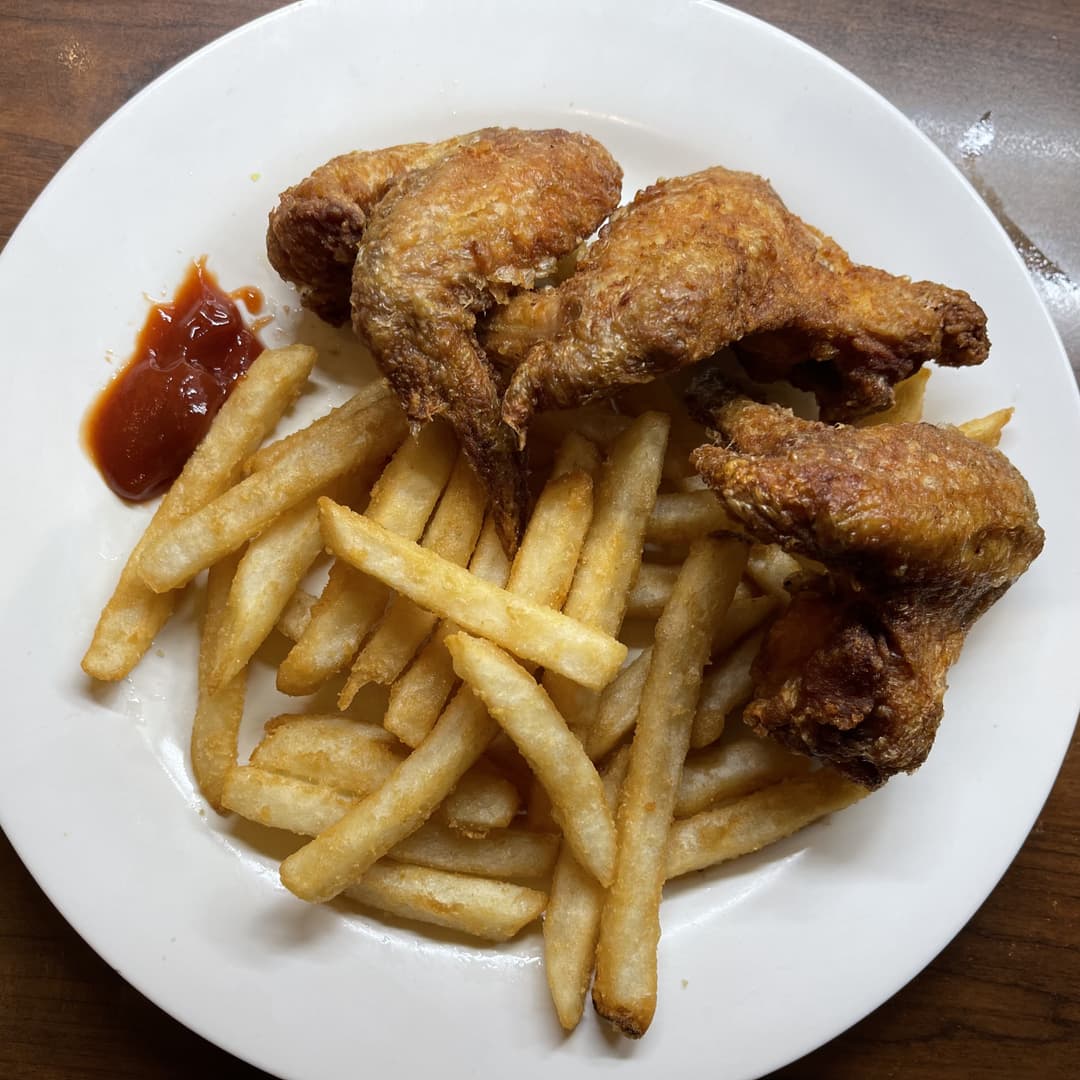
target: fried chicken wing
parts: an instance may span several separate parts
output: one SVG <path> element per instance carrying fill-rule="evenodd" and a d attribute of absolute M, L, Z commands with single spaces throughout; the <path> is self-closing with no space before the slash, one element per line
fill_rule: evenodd
<path fill-rule="evenodd" d="M 711 419 L 726 445 L 700 447 L 692 456 L 693 464 L 729 512 L 754 538 L 822 562 L 831 573 L 803 587 L 770 630 L 754 668 L 755 691 L 743 717 L 754 730 L 828 762 L 861 784 L 875 788 L 897 771 L 912 771 L 926 759 L 940 721 L 947 675 L 973 622 L 999 598 L 1040 553 L 1044 541 L 1033 496 L 1023 477 L 1000 452 L 966 437 L 958 429 L 921 423 L 842 428 L 796 418 L 790 411 L 725 392 L 711 407 Z"/>
<path fill-rule="evenodd" d="M 932 358 L 945 365 L 980 364 L 988 350 L 985 315 L 966 293 L 928 282 L 916 282 L 852 262 L 839 245 L 789 212 L 767 181 L 755 175 L 716 167 L 690 176 L 657 182 L 615 213 L 565 283 L 539 295 L 521 294 L 493 317 L 486 338 L 487 349 L 516 367 L 505 399 L 504 419 L 522 435 L 534 410 L 577 405 L 707 358 L 733 342 L 754 377 L 769 380 L 784 377 L 817 395 L 824 418 L 846 419 L 890 405 L 893 385 Z"/>
<path fill-rule="evenodd" d="M 371 151 L 356 151 L 332 158 L 299 183 L 284 191 L 270 214 L 266 241 L 268 260 L 280 276 L 298 287 L 302 305 L 333 326 L 349 322 L 352 272 L 358 246 L 372 209 L 407 172 L 436 162 L 467 139 L 478 137 L 479 133 L 472 134 L 435 143 L 409 143 Z"/>
<path fill-rule="evenodd" d="M 621 169 L 601 145 L 587 136 L 559 130 L 535 131 L 493 129 L 466 140 L 431 165 L 407 172 L 377 204 L 369 216 L 357 251 L 352 280 L 353 328 L 369 346 L 414 424 L 443 414 L 455 428 L 463 448 L 490 490 L 501 538 L 511 551 L 515 547 L 525 503 L 523 475 L 514 436 L 501 421 L 499 392 L 491 365 L 476 339 L 475 319 L 516 287 L 531 288 L 537 275 L 551 272 L 559 258 L 574 250 L 607 216 L 620 199 Z"/>

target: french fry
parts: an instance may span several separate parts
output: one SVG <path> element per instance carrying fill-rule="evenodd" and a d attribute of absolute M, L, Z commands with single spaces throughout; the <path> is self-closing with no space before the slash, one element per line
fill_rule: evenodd
<path fill-rule="evenodd" d="M 388 685 L 400 675 L 435 627 L 437 616 L 402 597 L 397 597 L 367 643 L 360 650 L 337 702 L 340 709 L 348 708 L 359 689 L 370 682 Z M 470 558 L 481 529 L 487 497 L 466 456 L 461 455 L 421 542 L 424 548 L 457 565 L 464 565 Z"/>
<path fill-rule="evenodd" d="M 752 665 L 760 649 L 764 634 L 760 632 L 747 637 L 729 653 L 713 664 L 705 673 L 691 732 L 691 748 L 698 749 L 710 745 L 718 739 L 723 732 L 727 716 L 749 700 L 753 692 Z"/>
<path fill-rule="evenodd" d="M 715 494 L 709 490 L 687 492 L 659 494 L 647 523 L 645 538 L 648 543 L 665 545 L 687 543 L 702 536 L 717 532 L 741 533 L 742 529 L 727 515 Z"/>
<path fill-rule="evenodd" d="M 787 779 L 717 808 L 699 813 L 675 823 L 672 828 L 667 851 L 666 875 L 669 879 L 756 851 L 786 837 L 823 816 L 851 805 L 868 794 L 867 790 L 827 768 L 803 776 Z"/>
<path fill-rule="evenodd" d="M 282 514 L 248 545 L 234 575 L 219 632 L 219 644 L 215 664 L 208 674 L 208 685 L 212 693 L 230 681 L 248 662 L 269 634 L 303 577 L 323 549 L 315 502 L 308 501 Z"/>
<path fill-rule="evenodd" d="M 467 688 L 459 690 L 425 740 L 394 771 L 382 785 L 304 847 L 288 857 L 281 865 L 281 880 L 289 890 L 302 899 L 317 902 L 329 900 L 359 878 L 384 855 L 427 820 L 464 773 L 478 759 L 498 729 L 496 723 Z"/>
<path fill-rule="evenodd" d="M 296 588 L 287 602 L 279 616 L 275 626 L 280 633 L 291 641 L 296 642 L 303 634 L 311 618 L 311 611 L 318 599 L 315 595 L 302 588 Z"/>
<path fill-rule="evenodd" d="M 552 800 L 553 813 L 577 859 L 605 886 L 611 883 L 615 856 L 615 829 L 611 814 L 604 800 L 602 783 L 596 769 L 551 702 L 532 676 L 500 649 L 487 642 L 460 632 L 446 640 L 458 674 L 472 689 L 522 752 Z"/>
<path fill-rule="evenodd" d="M 343 669 L 353 658 L 363 639 L 383 613 L 390 595 L 385 586 L 338 559 L 331 567 L 328 580 L 301 638 L 279 666 L 277 688 L 284 693 L 298 696 L 313 693 L 329 676 Z M 451 431 L 442 423 L 426 424 L 415 437 L 405 438 L 373 489 L 366 513 L 383 526 L 411 540 L 420 537 L 449 478 L 456 453 Z"/>
<path fill-rule="evenodd" d="M 616 439 L 601 470 L 595 496 L 593 518 L 564 610 L 567 615 L 609 635 L 618 633 L 626 611 L 629 595 L 640 565 L 646 523 L 654 505 L 661 476 L 671 419 L 660 413 L 645 413 L 637 419 Z M 544 688 L 574 731 L 588 727 L 598 703 L 597 693 L 587 693 L 550 671 L 545 673 Z"/>
<path fill-rule="evenodd" d="M 556 835 L 527 832 L 519 829 L 494 829 L 482 839 L 470 839 L 443 825 L 429 822 L 388 852 L 388 858 L 434 868 L 498 878 L 533 878 L 548 875 L 554 864 L 560 844 Z M 224 780 L 224 807 L 256 823 L 302 835 L 315 835 L 339 819 L 358 801 L 354 797 L 319 784 L 249 765 L 234 768 Z"/>
<path fill-rule="evenodd" d="M 306 426 L 258 449 L 243 462 L 244 476 L 276 465 L 283 457 L 315 452 L 325 438 L 327 429 L 345 424 L 351 424 L 367 410 L 378 403 L 391 399 L 393 393 L 385 381 L 379 380 L 360 389 L 341 405 L 335 407 Z"/>
<path fill-rule="evenodd" d="M 689 753 L 683 766 L 674 812 L 676 819 L 688 817 L 722 801 L 738 798 L 789 777 L 803 774 L 810 769 L 810 759 L 789 752 L 771 740 L 753 737 L 742 737 L 708 749 Z"/>
<path fill-rule="evenodd" d="M 407 670 L 392 684 L 383 725 L 409 747 L 416 747 L 430 731 L 454 689 L 457 681 L 450 655 L 445 646 L 445 639 L 458 629 L 454 623 L 444 620 Z M 470 574 L 502 588 L 509 577 L 510 565 L 495 528 L 494 519 L 489 517 L 485 523 L 469 565 Z"/>
<path fill-rule="evenodd" d="M 303 452 L 285 453 L 270 467 L 251 474 L 190 515 L 143 550 L 137 566 L 144 581 L 157 593 L 180 587 L 201 571 L 243 544 L 281 514 L 306 499 L 334 479 L 390 453 L 406 435 L 406 424 L 397 402 L 385 397 L 349 422 L 326 426 L 322 443 Z"/>
<path fill-rule="evenodd" d="M 593 722 L 584 733 L 587 752 L 594 761 L 602 759 L 627 735 L 632 731 L 636 721 L 642 693 L 648 673 L 652 655 L 652 646 L 641 651 L 632 663 L 626 666 L 609 686 L 601 694 Z"/>
<path fill-rule="evenodd" d="M 669 603 L 657 625 L 652 659 L 643 692 L 618 814 L 618 848 L 615 877 L 603 908 L 592 997 L 598 1012 L 625 1034 L 638 1038 L 647 1030 L 655 1010 L 657 982 L 657 947 L 660 933 L 659 908 L 665 870 L 667 841 L 681 769 L 686 755 L 701 679 L 715 629 L 731 601 L 746 561 L 746 547 L 736 540 L 696 540 L 681 571 Z"/>
<path fill-rule="evenodd" d="M 681 399 L 666 379 L 660 378 L 626 388 L 619 396 L 619 407 L 635 416 L 651 410 L 661 411 L 670 416 L 672 424 L 663 469 L 663 478 L 672 486 L 681 487 L 682 483 L 695 474 L 690 462 L 690 452 L 708 441 L 706 429 L 691 419 Z"/>
<path fill-rule="evenodd" d="M 373 866 L 363 879 L 344 891 L 348 899 L 399 917 L 433 924 L 495 942 L 503 942 L 513 937 L 526 925 L 539 917 L 546 903 L 545 893 L 519 885 L 392 862 Z"/>
<path fill-rule="evenodd" d="M 776 545 L 752 544 L 747 562 L 747 573 L 765 594 L 771 596 L 785 604 L 789 601 L 787 583 L 804 571 L 799 561 Z"/>
<path fill-rule="evenodd" d="M 281 875 L 284 885 L 304 900 L 330 899 L 426 820 L 498 733 L 498 725 L 472 692 L 463 685 L 449 703 L 428 735 L 379 790 L 282 864 Z M 548 569 L 548 577 L 561 578 L 567 553 L 548 546 L 526 543 L 535 525 L 530 521 L 521 545 Z M 519 569 L 519 584 L 528 581 L 543 582 L 546 576 L 538 571 Z"/>
<path fill-rule="evenodd" d="M 885 410 L 865 416 L 856 421 L 856 426 L 869 427 L 884 424 L 915 423 L 922 419 L 926 386 L 931 374 L 930 367 L 922 367 L 911 376 L 897 383 L 893 388 L 893 404 Z"/>
<path fill-rule="evenodd" d="M 332 788 L 350 795 L 367 796 L 383 785 L 405 758 L 407 753 L 382 727 L 339 716 L 299 716 L 279 718 L 269 724 L 267 733 L 251 754 L 252 765 Z M 441 811 L 448 825 L 464 834 L 476 836 L 511 823 L 521 802 L 516 787 L 481 761 L 467 771 L 446 798 Z"/>
<path fill-rule="evenodd" d="M 315 364 L 315 350 L 299 345 L 263 352 L 236 385 L 206 435 L 160 503 L 148 527 L 130 555 L 113 594 L 101 613 L 92 641 L 82 661 L 83 670 L 94 679 L 114 681 L 129 675 L 171 613 L 174 597 L 166 593 L 155 593 L 143 581 L 137 569 L 145 552 L 169 533 L 175 526 L 223 493 L 238 475 L 243 460 L 266 435 L 297 396 Z"/>
<path fill-rule="evenodd" d="M 602 909 L 606 892 L 593 875 L 578 863 L 569 846 L 563 843 L 554 872 L 543 926 L 545 974 L 559 1021 L 565 1030 L 573 1030 L 580 1020 L 593 970 Z M 603 775 L 604 794 L 608 806 L 614 813 L 629 760 L 629 748 L 624 748 L 613 756 Z"/>
<path fill-rule="evenodd" d="M 968 437 L 991 447 L 995 447 L 999 445 L 1002 432 L 1013 416 L 1014 410 L 1011 406 L 996 411 L 981 418 L 971 420 L 958 425 L 960 431 Z"/>
<path fill-rule="evenodd" d="M 198 695 L 190 743 L 193 774 L 201 792 L 215 810 L 222 812 L 222 788 L 226 774 L 236 764 L 238 734 L 243 715 L 247 674 L 242 670 L 235 672 L 228 682 L 212 691 L 210 676 L 217 664 L 228 593 L 236 568 L 237 558 L 229 558 L 211 568 L 208 576 L 198 672 Z"/>
<path fill-rule="evenodd" d="M 511 824 L 521 807 L 520 793 L 513 783 L 502 776 L 484 760 L 480 760 L 467 770 L 444 800 L 440 811 L 449 827 L 462 835 L 475 838 L 487 835 L 492 830 L 506 827 Z"/>
<path fill-rule="evenodd" d="M 727 653 L 736 643 L 763 624 L 780 609 L 781 605 L 777 598 L 768 595 L 740 597 L 737 593 L 713 639 L 712 654 L 716 658 Z"/>
<path fill-rule="evenodd" d="M 626 655 L 626 647 L 616 639 L 581 622 L 472 577 L 467 570 L 393 534 L 372 521 L 324 498 L 319 503 L 324 538 L 336 554 L 425 608 L 458 623 L 466 631 L 485 637 L 515 654 L 594 689 L 601 689 L 613 678 Z"/>
<path fill-rule="evenodd" d="M 643 562 L 629 597 L 626 615 L 630 618 L 653 619 L 658 618 L 669 598 L 679 571 L 679 566 Z"/>

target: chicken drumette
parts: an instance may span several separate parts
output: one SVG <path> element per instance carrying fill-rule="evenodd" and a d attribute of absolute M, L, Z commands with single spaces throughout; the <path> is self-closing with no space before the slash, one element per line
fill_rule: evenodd
<path fill-rule="evenodd" d="M 836 243 L 789 212 L 767 181 L 755 175 L 716 167 L 690 176 L 657 182 L 616 212 L 578 264 L 576 272 L 556 288 L 516 297 L 493 317 L 486 336 L 487 349 L 515 369 L 504 403 L 504 419 L 523 436 L 533 410 L 574 406 L 699 361 L 733 343 L 753 377 L 765 381 L 784 378 L 816 394 L 826 419 L 847 419 L 888 406 L 892 399 L 892 386 L 932 358 L 945 365 L 980 364 L 988 350 L 985 315 L 966 293 L 928 282 L 916 282 L 853 262 Z"/>
<path fill-rule="evenodd" d="M 1001 452 L 967 438 L 958 429 L 921 423 L 852 428 L 802 420 L 780 407 L 760 404 L 705 384 L 698 391 L 724 444 L 696 449 L 691 460 L 731 515 L 754 538 L 822 562 L 831 573 L 806 583 L 770 630 L 754 668 L 755 690 L 743 717 L 755 731 L 825 761 L 867 787 L 877 787 L 896 772 L 917 769 L 930 750 L 941 716 L 947 675 L 973 622 L 1024 572 L 1043 547 L 1043 534 L 1029 486 Z"/>

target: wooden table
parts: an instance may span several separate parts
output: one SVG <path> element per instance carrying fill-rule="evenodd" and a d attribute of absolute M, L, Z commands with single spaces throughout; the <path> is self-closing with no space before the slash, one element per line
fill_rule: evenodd
<path fill-rule="evenodd" d="M 992 0 L 966 5 L 950 0 L 905 0 L 886 6 L 847 1 L 748 0 L 737 5 L 801 37 L 866 79 L 912 118 L 968 171 L 1008 228 L 1032 269 L 1066 341 L 1074 369 L 1080 369 L 1080 48 L 1080 20 L 1074 0 Z M 875 1013 L 819 1051 L 774 1075 L 789 1080 L 815 1077 L 1040 1078 L 1080 1075 L 1080 752 L 1076 741 L 1042 815 L 1012 867 L 975 917 L 930 967 Z M 4 244 L 40 190 L 76 147 L 123 102 L 169 66 L 224 32 L 278 6 L 275 0 L 188 0 L 184 5 L 155 0 L 0 0 L 0 244 Z M 33 882 L 5 840 L 0 842 L 0 1075 L 11 1078 L 262 1076 L 184 1029 L 129 987 L 73 933 Z M 988 112 L 996 138 L 979 158 L 963 155 L 976 144 L 964 134 Z"/>

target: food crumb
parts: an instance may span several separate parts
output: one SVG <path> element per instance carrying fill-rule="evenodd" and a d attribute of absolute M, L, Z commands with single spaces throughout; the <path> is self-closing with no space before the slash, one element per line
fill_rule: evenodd
<path fill-rule="evenodd" d="M 681 981 L 682 988 L 685 989 L 688 987 L 688 980 L 684 978 Z"/>
<path fill-rule="evenodd" d="M 261 173 L 257 172 L 252 172 L 250 175 L 250 180 L 255 183 L 261 179 Z"/>
<path fill-rule="evenodd" d="M 155 651 L 155 655 L 162 658 L 165 656 L 164 650 L 158 647 Z"/>

